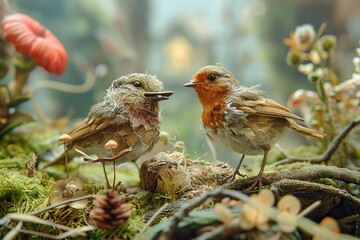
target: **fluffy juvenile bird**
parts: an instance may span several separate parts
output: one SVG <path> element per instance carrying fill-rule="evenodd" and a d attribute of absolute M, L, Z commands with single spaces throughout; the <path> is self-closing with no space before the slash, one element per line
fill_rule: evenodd
<path fill-rule="evenodd" d="M 68 154 L 74 156 L 77 149 L 89 155 L 95 154 L 99 157 L 110 157 L 120 154 L 115 163 L 119 164 L 130 161 L 135 161 L 141 156 L 151 150 L 153 146 L 158 139 L 159 133 L 159 101 L 168 99 L 174 93 L 170 91 L 163 91 L 163 84 L 154 76 L 138 73 L 133 73 L 121 77 L 113 81 L 105 96 L 103 101 L 93 106 L 89 112 L 88 117 L 75 126 L 73 130 L 68 133 L 70 139 L 66 144 Z M 110 151 L 103 146 L 110 140 L 114 140 L 118 145 Z M 132 149 L 127 153 L 122 155 L 121 152 L 127 149 Z"/>
<path fill-rule="evenodd" d="M 218 65 L 214 66 L 210 65 L 202 68 L 196 72 L 189 83 L 184 84 L 184 87 L 192 87 L 197 93 L 199 100 L 203 107 L 201 118 L 202 123 L 208 137 L 214 142 L 243 155 L 235 171 L 229 178 L 234 179 L 238 172 L 245 155 L 263 155 L 263 159 L 259 173 L 255 182 L 250 188 L 254 188 L 257 184 L 261 189 L 261 181 L 268 153 L 270 149 L 289 128 L 299 133 L 313 137 L 322 138 L 327 135 L 315 130 L 304 127 L 296 123 L 295 120 L 303 120 L 298 116 L 294 115 L 289 109 L 270 99 L 260 90 L 255 87 L 248 88 L 239 83 L 234 75 L 224 68 Z"/>

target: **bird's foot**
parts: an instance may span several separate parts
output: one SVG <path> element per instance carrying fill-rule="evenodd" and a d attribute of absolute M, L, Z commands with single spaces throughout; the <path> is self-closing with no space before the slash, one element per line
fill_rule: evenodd
<path fill-rule="evenodd" d="M 232 174 L 228 176 L 223 179 L 222 184 L 224 184 L 228 182 L 232 182 L 235 178 L 237 175 L 241 177 L 247 177 L 247 175 L 241 174 L 240 171 L 236 171 L 235 169 Z"/>
<path fill-rule="evenodd" d="M 249 187 L 244 190 L 249 191 L 255 190 L 253 189 L 257 187 L 259 191 L 263 188 L 262 187 L 263 179 L 266 182 L 268 182 L 268 178 L 265 177 L 261 175 L 262 176 L 258 176 L 255 178 L 250 186 L 251 187 Z"/>
<path fill-rule="evenodd" d="M 251 186 L 245 189 L 247 191 L 251 191 L 255 188 L 258 187 L 258 190 L 261 190 L 262 186 L 262 177 L 256 177 L 256 178 L 253 182 Z"/>

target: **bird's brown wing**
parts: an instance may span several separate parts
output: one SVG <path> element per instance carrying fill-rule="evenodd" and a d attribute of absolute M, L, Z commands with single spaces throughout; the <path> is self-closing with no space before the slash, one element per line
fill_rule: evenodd
<path fill-rule="evenodd" d="M 97 133 L 115 124 L 119 125 L 119 126 L 126 122 L 127 116 L 122 116 L 121 111 L 114 111 L 110 114 L 106 112 L 109 112 L 103 109 L 107 107 L 100 103 L 93 106 L 90 111 L 88 117 L 76 125 L 72 131 L 68 133 L 71 137 L 72 141 L 76 141 L 80 139 L 84 138 Z"/>
<path fill-rule="evenodd" d="M 75 125 L 77 126 L 68 134 L 71 136 L 71 140 L 74 141 L 78 140 L 96 133 L 103 130 L 113 124 L 113 121 L 100 121 L 103 119 L 98 119 L 92 118 L 88 119 L 88 118 Z"/>
<path fill-rule="evenodd" d="M 247 100 L 242 102 L 242 104 L 237 104 L 236 107 L 237 109 L 246 113 L 261 116 L 279 118 L 287 118 L 299 120 L 303 121 L 304 120 L 300 117 L 292 113 L 289 109 L 285 107 L 273 100 L 266 98 L 264 98 L 260 100 Z"/>

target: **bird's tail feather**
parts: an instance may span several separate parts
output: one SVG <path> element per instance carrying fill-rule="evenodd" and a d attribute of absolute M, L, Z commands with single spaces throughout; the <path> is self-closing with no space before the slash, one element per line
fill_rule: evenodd
<path fill-rule="evenodd" d="M 295 131 L 304 135 L 305 135 L 318 138 L 322 138 L 326 137 L 326 134 L 319 131 L 302 126 L 298 124 L 293 120 L 291 119 L 286 119 L 289 121 L 291 129 L 295 130 Z"/>

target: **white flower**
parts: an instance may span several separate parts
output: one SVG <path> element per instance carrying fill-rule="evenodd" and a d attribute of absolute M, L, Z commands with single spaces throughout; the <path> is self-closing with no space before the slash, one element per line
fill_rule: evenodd
<path fill-rule="evenodd" d="M 309 64 L 301 64 L 298 66 L 298 70 L 302 73 L 306 75 L 311 74 L 309 73 L 313 72 L 314 68 L 314 65 L 311 63 L 307 63 Z"/>
<path fill-rule="evenodd" d="M 305 46 L 309 47 L 313 42 L 315 38 L 315 31 L 313 26 L 309 24 L 305 24 L 297 27 L 296 28 L 294 35 L 295 42 L 296 44 L 301 46 Z"/>

